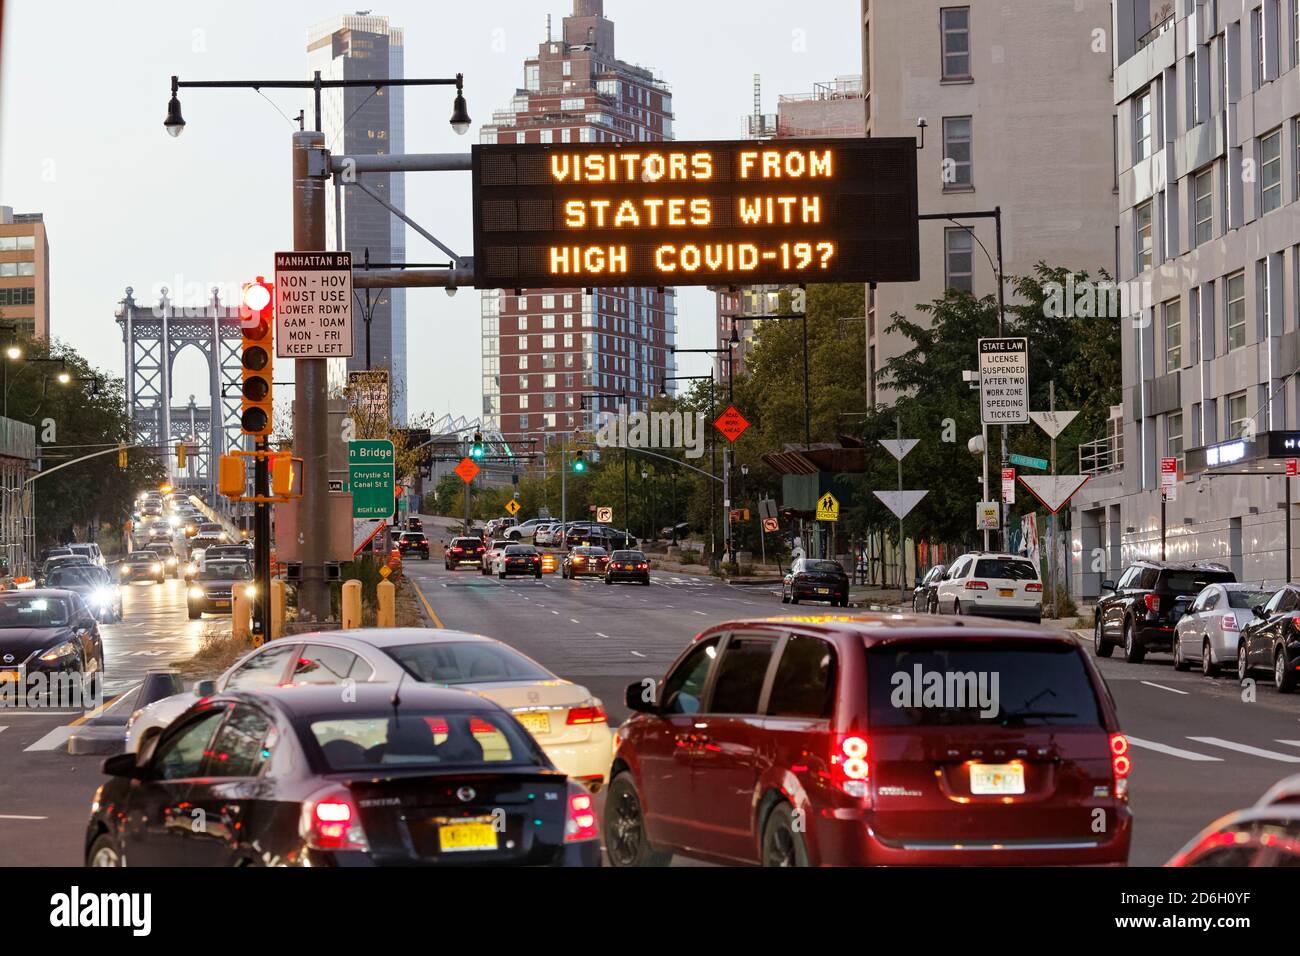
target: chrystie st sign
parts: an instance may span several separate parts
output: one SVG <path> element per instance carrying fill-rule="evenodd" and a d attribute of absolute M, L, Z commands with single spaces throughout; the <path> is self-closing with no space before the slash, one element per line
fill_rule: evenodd
<path fill-rule="evenodd" d="M 349 484 L 353 500 L 353 518 L 383 519 L 391 515 L 394 509 L 395 477 L 395 459 L 393 442 L 383 439 L 352 440 L 348 443 L 349 465 Z"/>

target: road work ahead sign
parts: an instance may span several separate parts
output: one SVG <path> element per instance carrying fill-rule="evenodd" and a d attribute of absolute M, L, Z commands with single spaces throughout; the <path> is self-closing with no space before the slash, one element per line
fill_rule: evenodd
<path fill-rule="evenodd" d="M 994 425 L 1024 423 L 1029 421 L 1028 396 L 1028 360 L 1027 339 L 1022 337 L 984 338 L 979 340 L 979 369 L 981 388 L 981 412 L 983 425 Z"/>
<path fill-rule="evenodd" d="M 278 357 L 299 359 L 349 357 L 353 355 L 351 254 L 347 252 L 280 252 L 275 254 L 276 326 L 275 338 Z"/>

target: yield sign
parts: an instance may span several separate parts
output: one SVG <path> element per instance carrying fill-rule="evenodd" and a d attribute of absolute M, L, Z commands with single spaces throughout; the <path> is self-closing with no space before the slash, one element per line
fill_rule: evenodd
<path fill-rule="evenodd" d="M 900 461 L 919 443 L 919 439 L 882 439 L 878 442 L 891 453 L 896 459 Z"/>
<path fill-rule="evenodd" d="M 1018 476 L 1020 481 L 1035 498 L 1039 501 L 1053 514 L 1057 514 L 1091 476 L 1085 475 L 1022 475 Z"/>
<path fill-rule="evenodd" d="M 473 481 L 480 471 L 479 466 L 468 456 L 463 458 L 453 471 L 467 484 Z"/>
<path fill-rule="evenodd" d="M 747 428 L 751 425 L 732 404 L 715 420 L 714 425 L 729 441 L 734 443 Z"/>
<path fill-rule="evenodd" d="M 875 491 L 874 493 L 898 519 L 902 520 L 924 497 L 929 490 L 905 490 L 903 491 Z"/>
<path fill-rule="evenodd" d="M 1042 429 L 1051 439 L 1055 439 L 1072 421 L 1078 415 L 1078 411 L 1030 411 L 1029 418 Z"/>

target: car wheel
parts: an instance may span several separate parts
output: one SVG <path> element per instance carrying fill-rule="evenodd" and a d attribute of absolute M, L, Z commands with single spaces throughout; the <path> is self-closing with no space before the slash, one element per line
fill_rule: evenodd
<path fill-rule="evenodd" d="M 87 853 L 86 862 L 86 867 L 121 867 L 125 865 L 122 856 L 117 844 L 110 835 L 105 833 L 96 838 Z"/>
<path fill-rule="evenodd" d="M 1183 656 L 1181 646 L 1181 639 L 1175 634 L 1174 641 L 1174 655 L 1174 669 L 1181 672 L 1186 671 L 1190 668 L 1190 665 Z"/>
<path fill-rule="evenodd" d="M 1285 647 L 1279 647 L 1275 653 L 1274 670 L 1275 689 L 1280 693 L 1289 694 L 1294 692 L 1296 688 L 1296 682 L 1295 669 L 1287 658 Z"/>
<path fill-rule="evenodd" d="M 539 571 L 534 575 L 537 580 L 541 580 L 543 576 L 543 572 Z"/>
<path fill-rule="evenodd" d="M 781 596 L 781 604 L 789 604 L 790 599 L 783 590 Z"/>
<path fill-rule="evenodd" d="M 196 620 L 201 619 L 201 611 L 197 611 L 192 607 L 188 609 L 188 620 Z"/>
<path fill-rule="evenodd" d="M 793 827 L 793 811 L 789 804 L 783 802 L 773 809 L 764 827 L 762 843 L 762 865 L 766 867 L 804 867 L 809 866 L 806 847 L 801 834 Z"/>
<path fill-rule="evenodd" d="M 607 586 L 611 585 L 612 583 L 609 577 L 607 577 L 609 576 L 605 577 L 604 582 Z"/>
<path fill-rule="evenodd" d="M 1237 654 L 1237 672 L 1239 680 L 1243 681 L 1250 675 L 1250 667 L 1248 660 L 1246 648 L 1244 643 L 1239 643 Z"/>
<path fill-rule="evenodd" d="M 959 600 L 954 600 L 953 611 L 954 616 L 962 616 L 963 613 L 961 607 Z"/>
<path fill-rule="evenodd" d="M 655 849 L 649 842 L 645 832 L 644 822 L 639 795 L 629 773 L 625 772 L 615 777 L 611 784 L 606 799 L 603 840 L 610 865 L 615 867 L 654 866 L 668 866 L 673 854 Z"/>
<path fill-rule="evenodd" d="M 1103 636 L 1101 619 L 1099 615 L 1095 618 L 1094 633 L 1094 656 L 1101 658 L 1108 658 L 1112 655 L 1113 647 Z"/>
<path fill-rule="evenodd" d="M 1220 666 L 1213 661 L 1210 642 L 1207 640 L 1203 643 L 1201 663 L 1201 668 L 1203 675 L 1210 677 L 1218 676 L 1220 672 Z"/>
<path fill-rule="evenodd" d="M 799 599 L 796 593 L 792 591 L 791 594 L 789 603 L 795 605 L 799 604 Z"/>
<path fill-rule="evenodd" d="M 926 609 L 927 613 L 937 615 L 939 612 L 937 595 L 931 595 L 928 600 Z"/>
<path fill-rule="evenodd" d="M 1131 620 L 1125 622 L 1123 643 L 1124 649 L 1124 658 L 1127 663 L 1140 663 L 1144 660 L 1146 651 L 1136 640 L 1135 629 Z"/>
<path fill-rule="evenodd" d="M 505 580 L 507 576 L 506 572 L 504 570 L 498 573 L 498 579 Z"/>

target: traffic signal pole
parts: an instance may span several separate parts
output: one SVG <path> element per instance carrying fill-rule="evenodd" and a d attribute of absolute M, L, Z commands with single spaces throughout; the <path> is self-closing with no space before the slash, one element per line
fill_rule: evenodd
<path fill-rule="evenodd" d="M 253 603 L 253 632 L 259 645 L 271 638 L 270 619 L 271 569 L 270 552 L 271 524 L 270 505 L 263 501 L 255 502 L 254 520 L 254 565 L 255 595 Z M 254 493 L 259 498 L 269 497 L 271 492 L 269 477 L 269 459 L 264 453 L 254 458 Z M 256 444 L 256 451 L 269 453 L 269 443 L 266 437 L 260 437 Z"/>
<path fill-rule="evenodd" d="M 299 594 L 300 614 L 304 620 L 323 621 L 330 617 L 330 596 L 325 574 L 329 540 L 327 400 L 326 359 L 298 359 L 295 363 L 295 404 L 293 432 L 293 453 L 303 459 L 302 496 L 297 505 L 302 573 Z M 324 157 L 325 139 L 321 131 L 300 131 L 292 134 L 293 217 L 294 251 L 326 251 L 326 187 L 328 172 L 322 169 L 313 175 L 311 159 Z M 265 542 L 269 550 L 269 516 L 259 504 L 256 545 Z M 267 526 L 264 538 L 262 522 Z M 259 468 L 266 468 L 259 459 Z"/>

